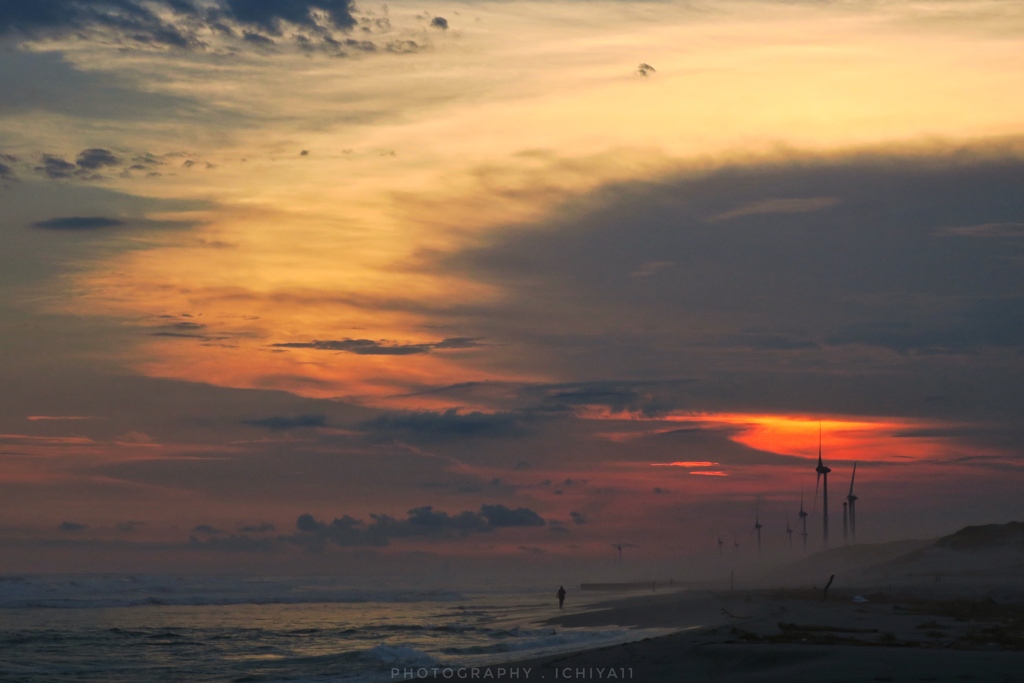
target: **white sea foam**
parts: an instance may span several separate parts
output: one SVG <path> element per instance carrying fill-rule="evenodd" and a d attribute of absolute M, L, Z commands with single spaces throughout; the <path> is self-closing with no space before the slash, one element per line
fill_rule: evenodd
<path fill-rule="evenodd" d="M 441 664 L 439 660 L 425 653 L 410 647 L 382 644 L 360 653 L 364 657 L 391 666 L 417 666 L 424 667 L 437 666 Z"/>
<path fill-rule="evenodd" d="M 586 649 L 627 642 L 669 633 L 672 629 L 579 629 L 515 629 L 498 634 L 491 634 L 492 642 L 445 648 L 443 653 L 465 664 L 477 665 Z"/>
<path fill-rule="evenodd" d="M 330 680 L 339 683 L 375 683 L 389 681 L 393 668 L 481 666 L 640 639 L 657 633 L 625 628 L 583 629 L 556 628 L 538 625 L 557 612 L 547 592 L 459 593 L 421 589 L 356 588 L 331 578 L 293 578 L 257 579 L 138 576 L 0 577 L 0 618 L 0 672 L 10 672 L 13 680 L 45 680 L 52 683 L 68 683 L 94 677 L 98 666 L 103 666 L 104 683 L 135 683 L 148 678 L 154 659 L 167 674 L 166 680 L 186 680 L 201 683 L 241 680 L 281 683 Z M 149 605 L 130 609 L 87 609 Z M 57 642 L 62 655 L 53 657 Z"/>
<path fill-rule="evenodd" d="M 26 577 L 0 577 L 0 608 L 103 608 L 153 605 L 194 606 L 252 604 L 363 603 L 449 602 L 463 599 L 462 594 L 450 591 L 422 590 L 388 590 L 354 589 L 333 579 L 315 578 L 255 579 L 193 577 L 130 576 L 30 576 Z"/>

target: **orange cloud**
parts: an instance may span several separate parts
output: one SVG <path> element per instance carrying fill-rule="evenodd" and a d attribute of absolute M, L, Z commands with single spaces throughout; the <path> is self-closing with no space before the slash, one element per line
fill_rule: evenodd
<path fill-rule="evenodd" d="M 927 427 L 937 427 L 935 423 L 903 418 L 865 418 L 765 415 L 715 414 L 694 417 L 678 416 L 669 417 L 670 421 L 699 421 L 733 426 L 739 429 L 730 438 L 734 441 L 756 449 L 775 453 L 813 458 L 817 457 L 820 428 L 822 452 L 827 459 L 856 460 L 930 459 L 944 454 L 949 446 L 940 439 L 932 437 L 902 436 Z"/>
<path fill-rule="evenodd" d="M 822 452 L 826 460 L 891 461 L 941 459 L 964 455 L 962 445 L 953 443 L 951 439 L 933 434 L 937 430 L 963 426 L 959 424 L 899 417 L 884 417 L 750 414 L 736 413 L 681 413 L 652 417 L 641 414 L 614 412 L 607 408 L 589 406 L 578 411 L 577 416 L 584 419 L 660 423 L 661 429 L 638 432 L 644 434 L 671 431 L 666 425 L 682 423 L 697 424 L 709 429 L 725 429 L 732 441 L 766 452 L 809 458 L 817 458 L 820 427 Z M 971 455 L 999 454 L 982 452 L 972 446 Z M 664 462 L 657 465 L 674 466 L 698 466 Z"/>

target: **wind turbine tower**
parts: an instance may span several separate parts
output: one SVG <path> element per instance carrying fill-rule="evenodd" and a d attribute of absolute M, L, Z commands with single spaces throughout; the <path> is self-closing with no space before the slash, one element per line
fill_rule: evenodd
<path fill-rule="evenodd" d="M 754 532 L 757 536 L 757 542 L 758 554 L 760 557 L 761 551 L 761 532 L 762 526 L 759 522 L 759 497 L 757 503 L 755 510 L 755 519 Z"/>
<path fill-rule="evenodd" d="M 610 545 L 617 550 L 618 556 L 618 562 L 620 566 L 622 565 L 623 555 L 623 548 L 637 548 L 638 546 L 634 544 L 630 543 L 620 543 L 615 543 Z"/>
<path fill-rule="evenodd" d="M 803 507 L 803 492 L 801 492 L 801 497 L 800 510 L 798 514 L 802 525 L 802 531 L 801 533 L 803 550 L 806 551 L 808 534 L 807 529 L 807 520 L 808 514 Z"/>
<path fill-rule="evenodd" d="M 792 548 L 792 537 L 793 531 L 790 526 L 788 518 L 788 514 L 787 513 L 786 522 L 786 530 L 788 541 L 788 546 L 791 551 Z"/>
<path fill-rule="evenodd" d="M 717 543 L 720 556 L 724 555 L 723 554 L 723 546 L 724 544 L 722 540 L 720 534 L 718 537 Z"/>
<path fill-rule="evenodd" d="M 845 545 L 848 541 L 848 504 L 847 500 L 842 502 L 843 516 L 843 542 Z"/>
<path fill-rule="evenodd" d="M 828 545 L 829 527 L 828 522 L 828 499 L 827 476 L 831 469 L 823 465 L 821 443 L 821 426 L 819 422 L 819 446 L 818 463 L 816 470 L 819 483 L 824 476 L 823 489 L 823 543 L 826 548 Z"/>
<path fill-rule="evenodd" d="M 857 464 L 855 461 L 852 475 L 849 493 L 846 499 L 849 506 L 850 528 L 850 534 L 852 542 L 856 542 L 855 504 L 858 497 L 853 493 L 853 489 Z"/>

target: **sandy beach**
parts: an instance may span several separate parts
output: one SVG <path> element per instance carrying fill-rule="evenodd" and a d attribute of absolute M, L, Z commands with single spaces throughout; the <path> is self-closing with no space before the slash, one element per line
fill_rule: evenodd
<path fill-rule="evenodd" d="M 669 635 L 610 647 L 507 664 L 481 670 L 428 672 L 427 678 L 460 678 L 502 681 L 541 680 L 588 680 L 759 682 L 798 683 L 881 681 L 990 681 L 1009 682 L 1024 681 L 1024 605 L 998 602 L 986 597 L 956 598 L 947 593 L 898 595 L 876 592 L 865 596 L 846 591 L 834 591 L 823 601 L 820 589 L 774 591 L 657 593 L 609 600 L 588 611 L 553 617 L 544 623 L 554 628 L 621 626 L 681 629 Z"/>

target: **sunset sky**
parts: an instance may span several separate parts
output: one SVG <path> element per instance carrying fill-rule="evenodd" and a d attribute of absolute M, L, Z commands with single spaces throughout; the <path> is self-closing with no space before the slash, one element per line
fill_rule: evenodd
<path fill-rule="evenodd" d="M 633 556 L 661 567 L 716 551 L 717 536 L 750 545 L 756 506 L 769 547 L 781 553 L 804 494 L 812 549 L 821 548 L 821 500 L 814 495 L 819 431 L 830 477 L 832 543 L 841 543 L 841 503 L 857 461 L 858 541 L 935 536 L 972 524 L 1024 519 L 1024 4 L 1014 0 L 602 2 L 576 0 L 358 4 L 337 0 L 11 0 L 0 12 L 0 571 L 329 571 L 417 557 L 423 562 L 605 563 L 628 538 Z"/>

